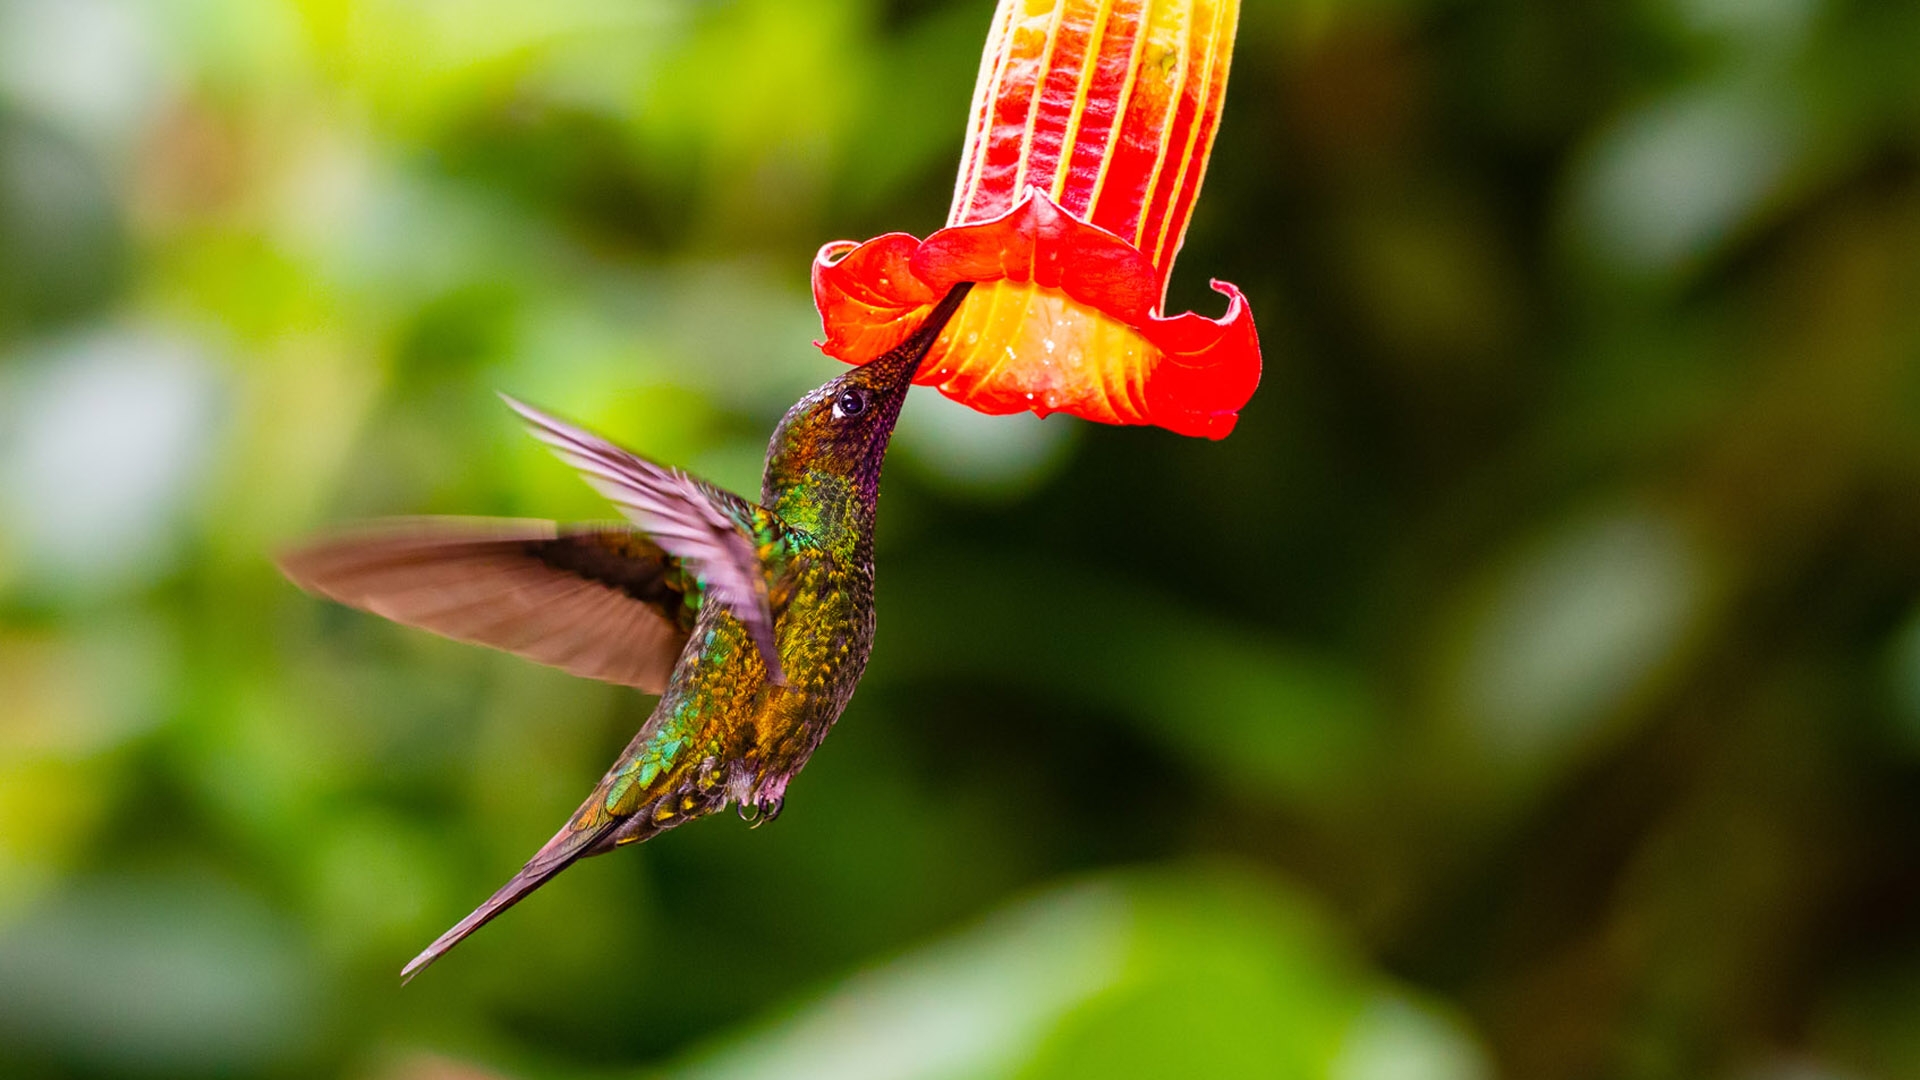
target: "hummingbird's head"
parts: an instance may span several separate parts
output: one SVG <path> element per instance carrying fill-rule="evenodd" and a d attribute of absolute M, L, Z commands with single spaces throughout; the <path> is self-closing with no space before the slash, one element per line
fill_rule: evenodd
<path fill-rule="evenodd" d="M 839 519 L 845 513 L 837 504 L 862 507 L 870 514 L 876 502 L 881 468 L 900 411 L 918 368 L 970 288 L 970 282 L 954 286 L 907 341 L 876 359 L 848 371 L 806 395 L 789 410 L 771 437 L 762 500 L 804 527 L 824 525 L 822 513 Z"/>

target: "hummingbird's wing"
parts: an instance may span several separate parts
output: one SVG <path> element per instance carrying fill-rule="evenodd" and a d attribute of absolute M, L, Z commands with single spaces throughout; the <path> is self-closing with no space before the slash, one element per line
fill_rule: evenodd
<path fill-rule="evenodd" d="M 757 644 L 772 682 L 785 684 L 775 645 L 768 577 L 755 533 L 756 524 L 771 522 L 768 514 L 737 496 L 696 479 L 684 472 L 646 460 L 602 438 L 502 394 L 507 404 L 528 421 L 533 435 L 578 472 L 667 552 L 681 560 L 703 583 L 709 594 L 745 624 Z"/>
<path fill-rule="evenodd" d="M 281 557 L 281 570 L 300 587 L 356 608 L 458 640 L 497 648 L 583 676 L 660 694 L 687 639 L 690 620 L 675 559 L 630 526 L 562 527 L 548 521 L 464 518 L 420 518 L 380 522 L 308 544 Z"/>

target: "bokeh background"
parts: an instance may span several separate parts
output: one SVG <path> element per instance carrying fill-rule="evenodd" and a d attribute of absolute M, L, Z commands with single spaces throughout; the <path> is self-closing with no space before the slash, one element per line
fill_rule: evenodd
<path fill-rule="evenodd" d="M 861 693 L 768 829 L 720 817 L 573 869 L 402 991 L 397 968 L 546 839 L 648 712 L 650 701 L 309 600 L 275 575 L 273 549 L 332 522 L 423 511 L 604 518 L 608 510 L 524 435 L 492 394 L 505 388 L 748 492 L 774 419 L 838 366 L 817 353 L 805 271 L 819 243 L 941 224 L 990 0 L 0 0 L 0 1074 L 10 1077 L 691 1078 L 1893 1078 L 1920 1077 L 1920 16 L 1912 0 L 1247 0 L 1223 128 L 1170 303 L 1217 313 L 1209 275 L 1243 285 L 1262 324 L 1268 375 L 1233 437 L 1218 445 L 1061 419 L 983 419 L 917 390 L 888 473 L 880 542 L 880 644 Z"/>

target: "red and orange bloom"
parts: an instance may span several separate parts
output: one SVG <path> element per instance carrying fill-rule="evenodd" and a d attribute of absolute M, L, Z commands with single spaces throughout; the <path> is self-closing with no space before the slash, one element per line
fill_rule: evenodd
<path fill-rule="evenodd" d="M 923 365 L 916 380 L 987 414 L 1064 412 L 1107 423 L 1158 425 L 1182 434 L 1224 438 L 1257 385 L 1261 368 L 1257 334 L 1245 299 L 1231 284 L 1212 283 L 1229 301 L 1223 318 L 1161 315 L 1167 281 L 1203 178 L 1224 95 L 1238 11 L 1238 0 L 1000 0 L 985 51 L 948 226 L 922 241 L 903 233 L 825 245 L 813 265 L 813 287 L 829 354 L 856 364 L 880 355 L 906 337 L 950 286 L 966 280 L 978 283 Z"/>

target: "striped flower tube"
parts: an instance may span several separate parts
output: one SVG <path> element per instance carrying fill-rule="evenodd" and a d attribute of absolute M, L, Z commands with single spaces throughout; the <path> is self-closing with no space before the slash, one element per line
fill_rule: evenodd
<path fill-rule="evenodd" d="M 905 338 L 949 287 L 964 280 L 978 283 L 925 362 L 916 380 L 989 414 L 1064 412 L 1104 423 L 1157 425 L 1185 435 L 1224 438 L 1259 381 L 1260 353 L 1251 313 L 1235 286 L 1212 282 L 1229 301 L 1223 318 L 1161 314 L 1166 285 L 1205 172 L 1223 100 L 1238 10 L 1238 0 L 1000 0 L 985 49 L 948 225 L 923 241 L 904 233 L 827 244 L 814 260 L 813 287 L 829 354 L 857 364 L 880 355 Z"/>

